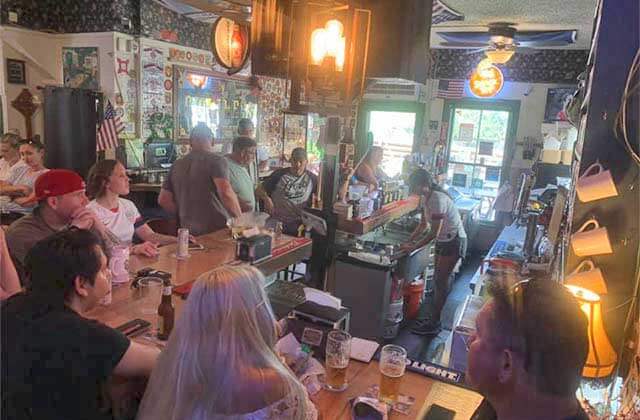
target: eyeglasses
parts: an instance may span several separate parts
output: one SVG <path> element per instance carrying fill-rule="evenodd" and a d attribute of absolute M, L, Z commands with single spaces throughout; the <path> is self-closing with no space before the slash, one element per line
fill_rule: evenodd
<path fill-rule="evenodd" d="M 513 331 L 523 338 L 521 343 L 517 343 L 511 342 L 509 347 L 513 351 L 519 352 L 523 354 L 525 358 L 525 368 L 529 366 L 530 358 L 527 334 L 523 330 L 524 319 L 526 303 L 527 290 L 530 289 L 531 279 L 526 279 L 518 282 L 511 287 L 509 296 L 511 297 L 510 308 L 512 316 L 513 327 Z M 516 339 L 519 337 L 511 337 Z"/>

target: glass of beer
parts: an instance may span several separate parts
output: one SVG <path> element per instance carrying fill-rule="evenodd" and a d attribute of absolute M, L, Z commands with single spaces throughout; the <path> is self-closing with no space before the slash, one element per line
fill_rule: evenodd
<path fill-rule="evenodd" d="M 326 348 L 325 367 L 326 389 L 338 392 L 345 390 L 347 388 L 346 373 L 349 364 L 351 343 L 351 335 L 344 331 L 338 330 L 328 332 Z"/>
<path fill-rule="evenodd" d="M 397 399 L 401 382 L 405 371 L 407 356 L 406 350 L 402 347 L 395 345 L 387 345 L 382 348 L 379 362 L 380 376 L 380 387 L 379 400 L 388 403 L 392 403 Z"/>

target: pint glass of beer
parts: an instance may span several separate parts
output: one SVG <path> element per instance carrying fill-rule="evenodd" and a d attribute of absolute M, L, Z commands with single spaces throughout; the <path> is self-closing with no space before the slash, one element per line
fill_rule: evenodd
<path fill-rule="evenodd" d="M 328 333 L 327 339 L 325 363 L 325 369 L 326 387 L 328 390 L 338 392 L 347 389 L 346 373 L 348 366 L 350 357 L 351 337 L 347 332 L 339 330 L 333 330 Z"/>
<path fill-rule="evenodd" d="M 401 382 L 405 371 L 407 354 L 406 350 L 402 347 L 395 345 L 387 345 L 382 348 L 379 362 L 380 376 L 380 388 L 379 399 L 387 403 L 392 403 L 397 399 Z"/>

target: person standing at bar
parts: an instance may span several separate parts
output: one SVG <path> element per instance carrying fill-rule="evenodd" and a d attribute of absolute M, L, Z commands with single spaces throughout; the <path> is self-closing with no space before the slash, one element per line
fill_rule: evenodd
<path fill-rule="evenodd" d="M 256 202 L 255 197 L 256 179 L 255 168 L 256 142 L 252 139 L 248 137 L 236 137 L 233 142 L 232 153 L 226 156 L 229 169 L 229 180 L 238 198 L 242 212 L 249 212 L 254 211 Z"/>
<path fill-rule="evenodd" d="M 242 213 L 238 199 L 229 181 L 229 171 L 227 161 L 223 156 L 213 153 L 213 133 L 204 123 L 200 123 L 192 129 L 190 136 L 191 151 L 188 155 L 175 161 L 172 166 L 170 172 L 161 189 L 158 199 L 158 204 L 168 213 L 177 215 L 179 226 L 189 229 L 190 233 L 195 236 L 212 232 L 226 227 L 226 222 L 229 217 L 237 217 Z"/>
<path fill-rule="evenodd" d="M 380 181 L 381 181 L 387 177 L 380 167 L 384 156 L 384 152 L 381 146 L 372 146 L 368 151 L 365 158 L 356 169 L 355 176 L 358 182 L 365 184 L 369 186 L 370 191 L 376 190 L 379 186 Z"/>
<path fill-rule="evenodd" d="M 263 171 L 268 169 L 268 163 L 269 157 L 267 149 L 263 146 L 258 144 L 255 138 L 255 128 L 253 122 L 248 118 L 240 118 L 238 125 L 238 136 L 243 137 L 247 137 L 253 139 L 257 143 L 256 152 L 256 159 L 258 170 Z"/>
<path fill-rule="evenodd" d="M 467 238 L 459 212 L 451 198 L 444 189 L 437 184 L 429 172 L 423 169 L 417 169 L 411 174 L 409 182 L 412 194 L 418 194 L 421 198 L 422 218 L 420 223 L 407 242 L 401 245 L 401 249 L 408 252 L 423 247 L 435 239 L 436 243 L 435 248 L 436 259 L 434 279 L 435 283 L 433 309 L 431 315 L 416 324 L 412 330 L 415 334 L 426 335 L 437 335 L 441 328 L 440 317 L 450 289 L 450 276 L 459 259 L 464 258 L 466 252 Z M 431 226 L 427 229 L 429 222 Z"/>

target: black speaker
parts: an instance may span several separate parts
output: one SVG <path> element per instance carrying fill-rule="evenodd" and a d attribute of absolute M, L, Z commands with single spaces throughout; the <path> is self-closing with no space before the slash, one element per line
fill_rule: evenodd
<path fill-rule="evenodd" d="M 367 0 L 363 6 L 372 10 L 372 20 L 366 77 L 399 78 L 422 83 L 426 83 L 428 68 L 428 57 L 432 12 L 432 0 Z"/>

